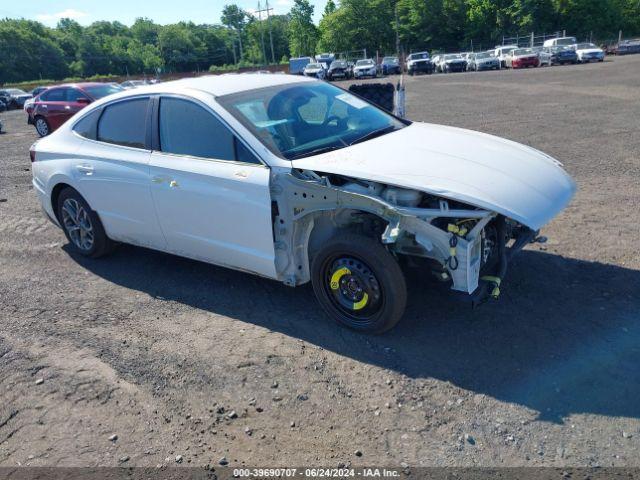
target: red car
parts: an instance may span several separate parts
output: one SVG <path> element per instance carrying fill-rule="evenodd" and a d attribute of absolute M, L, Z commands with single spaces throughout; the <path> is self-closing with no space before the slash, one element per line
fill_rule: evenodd
<path fill-rule="evenodd" d="M 119 85 L 100 83 L 77 83 L 52 87 L 40 93 L 26 109 L 28 117 L 28 123 L 35 126 L 37 133 L 42 137 L 46 136 L 57 129 L 67 120 L 83 108 L 94 101 L 106 96 L 123 90 Z"/>
<path fill-rule="evenodd" d="M 518 68 L 533 67 L 537 67 L 539 64 L 539 58 L 537 53 L 530 48 L 523 48 L 512 50 L 507 56 L 505 62 L 507 67 L 515 69 Z"/>

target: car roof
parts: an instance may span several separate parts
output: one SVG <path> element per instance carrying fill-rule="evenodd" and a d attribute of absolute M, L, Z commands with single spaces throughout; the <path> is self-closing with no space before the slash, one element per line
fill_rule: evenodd
<path fill-rule="evenodd" d="M 179 93 L 189 90 L 195 90 L 209 93 L 215 97 L 262 88 L 305 82 L 317 82 L 317 80 L 297 75 L 279 74 L 266 75 L 253 73 L 245 73 L 239 74 L 231 73 L 219 75 L 209 75 L 193 78 L 188 78 L 167 82 L 149 85 L 144 85 L 133 90 L 129 90 L 112 94 L 107 98 L 122 98 L 134 95 L 146 94 Z"/>

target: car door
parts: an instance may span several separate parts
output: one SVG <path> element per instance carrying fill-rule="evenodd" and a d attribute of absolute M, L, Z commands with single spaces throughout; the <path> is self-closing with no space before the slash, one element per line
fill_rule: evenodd
<path fill-rule="evenodd" d="M 190 97 L 163 96 L 156 100 L 155 118 L 159 126 L 154 131 L 154 150 L 151 156 L 150 168 L 152 194 L 161 228 L 171 251 L 177 254 L 212 263 L 257 273 L 275 279 L 275 272 L 271 200 L 269 188 L 270 171 L 209 107 Z"/>
<path fill-rule="evenodd" d="M 63 123 L 89 104 L 91 103 L 91 99 L 79 89 L 71 87 L 66 90 L 66 105 L 64 105 L 64 110 L 61 114 L 61 118 Z"/>
<path fill-rule="evenodd" d="M 162 250 L 166 250 L 166 242 L 160 229 L 151 194 L 149 170 L 150 151 L 150 123 L 151 109 L 149 97 L 141 96 L 116 101 L 92 111 L 73 126 L 75 133 L 85 138 L 76 155 L 76 163 L 72 167 L 81 194 L 100 217 L 108 236 L 114 240 Z"/>
<path fill-rule="evenodd" d="M 61 87 L 59 88 L 53 88 L 43 94 L 40 98 L 40 102 L 34 115 L 40 115 L 46 118 L 52 132 L 61 126 L 67 118 L 65 109 L 68 87 Z"/>

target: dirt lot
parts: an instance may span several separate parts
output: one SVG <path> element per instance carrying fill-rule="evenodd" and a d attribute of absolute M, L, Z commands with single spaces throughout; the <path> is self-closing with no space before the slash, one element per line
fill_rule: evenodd
<path fill-rule="evenodd" d="M 640 466 L 640 122 L 640 55 L 595 64 L 527 70 L 415 77 L 406 80 L 409 118 L 480 130 L 529 144 L 562 160 L 580 188 L 571 206 L 543 232 L 550 238 L 547 246 L 530 246 L 512 263 L 501 300 L 474 310 L 419 273 L 411 275 L 409 307 L 405 319 L 394 331 L 379 337 L 361 336 L 336 326 L 318 310 L 310 287 L 294 289 L 252 276 L 125 245 L 112 256 L 98 261 L 78 257 L 68 249 L 62 233 L 43 218 L 30 185 L 29 146 L 37 137 L 20 112 L 1 113 L 6 132 L 0 142 L 0 465 L 173 465 L 180 454 L 183 465 L 217 464 L 222 456 L 233 466 L 371 465 L 594 466 Z"/>

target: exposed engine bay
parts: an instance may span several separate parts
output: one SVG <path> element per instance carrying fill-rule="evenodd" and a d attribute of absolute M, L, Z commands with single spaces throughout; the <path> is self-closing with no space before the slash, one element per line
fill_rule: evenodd
<path fill-rule="evenodd" d="M 378 239 L 399 259 L 418 260 L 440 280 L 450 282 L 453 290 L 473 295 L 474 299 L 482 300 L 488 296 L 498 297 L 510 257 L 525 245 L 536 240 L 537 232 L 496 213 L 442 197 L 404 188 L 332 174 L 326 174 L 305 170 L 295 170 L 291 173 L 272 173 L 271 183 L 276 261 L 276 268 L 280 280 L 291 287 L 310 281 L 309 260 L 317 248 L 339 230 L 353 230 Z"/>

